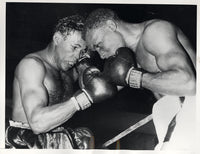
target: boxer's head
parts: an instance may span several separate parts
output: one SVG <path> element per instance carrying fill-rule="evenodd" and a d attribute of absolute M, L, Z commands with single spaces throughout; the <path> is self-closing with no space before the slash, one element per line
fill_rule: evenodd
<path fill-rule="evenodd" d="M 72 67 L 77 61 L 82 50 L 85 50 L 86 47 L 85 42 L 82 38 L 82 33 L 84 22 L 84 18 L 78 15 L 74 15 L 72 16 L 66 17 L 62 19 L 59 20 L 55 28 L 53 38 L 53 43 L 55 47 L 55 50 L 54 59 L 57 65 L 57 67 L 64 71 L 65 71 Z"/>
<path fill-rule="evenodd" d="M 98 9 L 94 11 L 87 17 L 84 27 L 83 34 L 83 38 L 85 39 L 88 46 L 90 48 L 93 50 L 97 51 L 100 55 L 102 59 L 107 58 L 115 54 L 116 49 L 125 45 L 124 39 L 118 30 L 118 23 L 122 21 L 120 20 L 115 12 L 109 9 Z"/>

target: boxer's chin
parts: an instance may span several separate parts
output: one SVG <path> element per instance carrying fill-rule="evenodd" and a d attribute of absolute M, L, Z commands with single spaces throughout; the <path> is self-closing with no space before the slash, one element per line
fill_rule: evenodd
<path fill-rule="evenodd" d="M 73 65 L 68 63 L 65 63 L 61 65 L 62 72 L 63 71 L 68 71 L 71 67 L 72 69 Z"/>

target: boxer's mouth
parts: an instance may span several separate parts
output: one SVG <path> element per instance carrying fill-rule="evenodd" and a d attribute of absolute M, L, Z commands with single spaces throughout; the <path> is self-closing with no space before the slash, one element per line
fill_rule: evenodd
<path fill-rule="evenodd" d="M 75 64 L 75 62 L 70 62 L 68 63 L 70 67 L 73 67 Z"/>

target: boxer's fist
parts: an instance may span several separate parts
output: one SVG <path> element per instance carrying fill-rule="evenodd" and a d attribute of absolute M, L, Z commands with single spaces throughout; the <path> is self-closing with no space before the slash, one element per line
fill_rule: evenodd
<path fill-rule="evenodd" d="M 136 88 L 140 88 L 141 86 L 142 72 L 138 70 L 137 69 L 137 65 L 135 55 L 132 50 L 126 47 L 122 47 L 117 49 L 115 56 L 113 56 L 107 59 L 104 65 L 104 74 L 109 78 L 111 82 L 115 83 L 116 85 L 123 86 L 129 85 L 131 87 Z"/>
<path fill-rule="evenodd" d="M 91 96 L 91 101 L 96 103 L 104 100 L 108 98 L 113 96 L 117 91 L 117 89 L 115 85 L 110 83 L 106 77 L 95 67 L 90 67 L 85 70 L 83 74 L 83 83 L 85 88 L 84 89 L 89 95 L 90 98 Z"/>
<path fill-rule="evenodd" d="M 84 81 L 82 79 L 84 70 L 89 67 L 92 66 L 92 60 L 88 57 L 83 57 L 83 59 L 82 57 L 76 65 L 76 69 L 78 73 L 78 80 L 80 88 L 84 88 L 83 85 L 82 81 Z"/>
<path fill-rule="evenodd" d="M 90 106 L 92 102 L 93 103 L 97 103 L 102 101 L 115 95 L 117 91 L 117 87 L 113 84 L 109 82 L 107 78 L 95 67 L 89 67 L 84 72 L 83 71 L 82 84 L 84 84 L 79 87 L 85 87 L 75 95 L 76 101 L 77 99 L 78 104 L 82 110 Z"/>
<path fill-rule="evenodd" d="M 92 66 L 92 62 L 90 58 L 89 57 L 86 57 L 82 58 L 77 62 L 75 66 L 76 66 L 76 69 L 79 75 L 81 75 L 85 69 L 91 66 Z"/>

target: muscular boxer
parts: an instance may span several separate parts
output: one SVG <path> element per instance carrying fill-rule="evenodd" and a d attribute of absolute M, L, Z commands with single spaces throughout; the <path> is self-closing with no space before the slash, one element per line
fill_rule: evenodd
<path fill-rule="evenodd" d="M 111 96 L 115 93 L 116 87 L 108 83 L 97 68 L 89 66 L 85 59 L 79 62 L 80 54 L 83 53 L 86 47 L 85 43 L 81 35 L 84 19 L 77 15 L 73 15 L 59 20 L 54 32 L 52 40 L 45 49 L 25 56 L 20 62 L 16 68 L 14 77 L 13 90 L 13 106 L 12 119 L 6 133 L 6 139 L 7 145 L 16 148 L 77 148 L 81 149 L 92 148 L 92 133 L 86 128 L 81 128 L 74 130 L 67 128 L 59 127 L 65 122 L 73 116 L 77 111 L 86 109 L 93 103 L 99 102 Z M 82 76 L 81 80 L 81 89 L 74 93 L 73 88 L 73 84 L 77 79 L 79 74 Z"/>
<path fill-rule="evenodd" d="M 88 46 L 93 50 L 97 51 L 102 59 L 108 59 L 106 65 L 104 72 L 108 75 L 113 82 L 121 86 L 129 86 L 133 88 L 145 88 L 151 90 L 155 95 L 157 99 L 159 99 L 164 96 L 169 95 L 180 97 L 181 96 L 194 96 L 196 88 L 195 81 L 195 53 L 188 39 L 178 27 L 167 21 L 156 19 L 146 21 L 139 23 L 128 23 L 120 19 L 114 11 L 107 9 L 97 9 L 88 16 L 83 33 L 85 39 Z M 184 148 L 184 144 L 178 148 Z M 192 116 L 189 113 L 188 116 Z M 191 129 L 190 132 L 194 132 Z M 195 102 L 190 103 L 194 104 Z M 189 112 L 193 114 L 195 113 Z"/>

